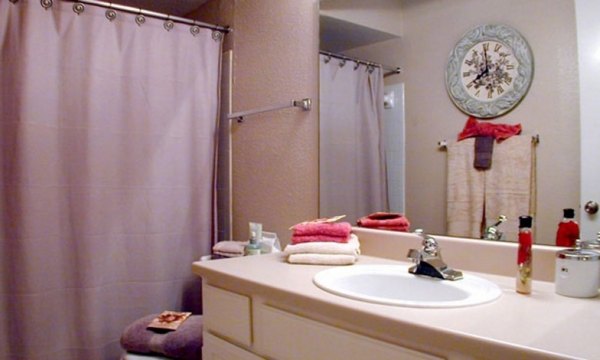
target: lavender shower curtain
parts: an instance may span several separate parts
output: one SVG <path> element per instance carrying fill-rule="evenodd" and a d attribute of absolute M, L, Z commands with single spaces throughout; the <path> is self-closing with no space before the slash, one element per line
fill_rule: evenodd
<path fill-rule="evenodd" d="M 364 64 L 356 67 L 354 62 L 347 61 L 342 64 L 339 59 L 331 58 L 320 54 L 320 216 L 348 215 L 345 220 L 355 223 L 358 218 L 377 211 L 388 211 L 389 207 L 387 188 L 383 132 L 383 73 L 381 68 L 367 68 Z"/>
<path fill-rule="evenodd" d="M 83 14 L 75 15 L 69 2 L 57 1 L 46 11 L 37 0 L 0 1 L 0 359 L 118 359 L 120 333 L 128 323 L 141 316 L 164 310 L 200 311 L 200 281 L 191 274 L 191 263 L 211 250 L 214 140 L 217 117 L 220 41 L 212 39 L 212 31 L 204 29 L 194 37 L 186 25 L 177 24 L 171 31 L 164 30 L 162 21 L 147 18 L 141 26 L 136 25 L 133 15 L 119 12 L 115 21 L 107 21 L 104 9 L 87 5 Z"/>

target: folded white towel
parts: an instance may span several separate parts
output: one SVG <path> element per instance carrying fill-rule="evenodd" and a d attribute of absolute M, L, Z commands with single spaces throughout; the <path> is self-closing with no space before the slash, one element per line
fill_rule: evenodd
<path fill-rule="evenodd" d="M 213 251 L 213 255 L 218 255 L 224 257 L 240 257 L 244 256 L 244 253 L 234 253 L 219 251 Z"/>
<path fill-rule="evenodd" d="M 301 264 L 331 265 L 350 265 L 355 263 L 358 257 L 356 255 L 336 254 L 322 254 L 302 253 L 300 254 L 290 254 L 287 259 L 288 263 Z"/>
<path fill-rule="evenodd" d="M 310 242 L 294 244 L 290 244 L 285 247 L 284 252 L 286 255 L 297 254 L 328 254 L 349 255 L 356 256 L 360 254 L 360 246 L 358 238 L 355 234 L 351 234 L 348 243 L 326 242 Z"/>
<path fill-rule="evenodd" d="M 227 240 L 229 241 L 221 241 L 215 244 L 212 249 L 214 253 L 224 256 L 243 256 L 245 246 L 249 243 L 246 241 L 233 241 Z"/>

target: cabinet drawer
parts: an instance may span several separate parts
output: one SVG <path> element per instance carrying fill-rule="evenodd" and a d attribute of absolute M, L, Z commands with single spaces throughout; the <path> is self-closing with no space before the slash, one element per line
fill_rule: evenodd
<path fill-rule="evenodd" d="M 232 341 L 250 347 L 252 342 L 251 329 L 251 301 L 249 297 L 218 288 L 203 283 L 203 312 L 204 326 L 205 330 L 218 335 Z"/>
<path fill-rule="evenodd" d="M 406 359 L 440 359 L 440 358 L 354 333 L 299 316 L 265 305 L 256 305 L 255 310 L 255 349 L 271 358 L 282 360 L 302 360 L 309 359 L 313 360 L 324 359 L 330 360 L 365 359 L 389 360 Z"/>
<path fill-rule="evenodd" d="M 205 360 L 261 360 L 263 359 L 222 339 L 207 332 L 203 332 L 203 339 L 202 358 Z"/>

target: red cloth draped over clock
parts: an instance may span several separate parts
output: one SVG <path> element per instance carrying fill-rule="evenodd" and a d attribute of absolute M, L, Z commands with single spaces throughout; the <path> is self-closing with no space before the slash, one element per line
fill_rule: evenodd
<path fill-rule="evenodd" d="M 492 136 L 498 141 L 504 140 L 512 136 L 520 134 L 522 130 L 521 124 L 512 125 L 504 124 L 494 124 L 486 122 L 479 122 L 475 117 L 469 117 L 462 131 L 458 136 L 458 141 L 466 139 L 466 138 L 482 136 Z"/>

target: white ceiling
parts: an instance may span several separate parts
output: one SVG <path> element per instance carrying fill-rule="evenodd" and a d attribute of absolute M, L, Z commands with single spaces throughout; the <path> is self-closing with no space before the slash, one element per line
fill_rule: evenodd
<path fill-rule="evenodd" d="M 208 0 L 115 0 L 114 3 L 143 9 L 177 16 L 185 16 L 202 5 L 204 3 Z"/>

